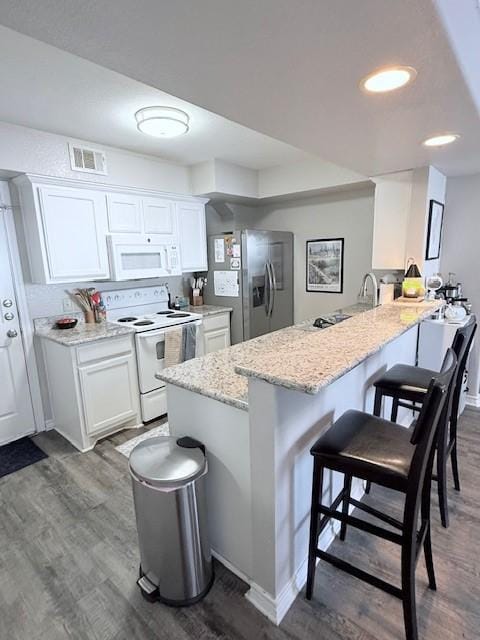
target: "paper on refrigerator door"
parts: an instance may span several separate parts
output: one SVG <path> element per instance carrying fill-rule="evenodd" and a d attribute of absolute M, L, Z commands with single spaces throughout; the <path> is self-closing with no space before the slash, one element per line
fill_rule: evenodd
<path fill-rule="evenodd" d="M 214 271 L 214 292 L 216 296 L 231 297 L 239 297 L 239 286 L 238 271 Z"/>
<path fill-rule="evenodd" d="M 225 242 L 223 238 L 218 239 L 218 238 L 214 240 L 214 248 L 215 262 L 217 263 L 221 263 L 225 262 Z"/>

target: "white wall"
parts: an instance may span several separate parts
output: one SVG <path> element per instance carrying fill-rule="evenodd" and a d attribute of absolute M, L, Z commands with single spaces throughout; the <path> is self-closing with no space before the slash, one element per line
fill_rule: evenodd
<path fill-rule="evenodd" d="M 313 190 L 342 186 L 367 181 L 366 177 L 327 161 L 312 157 L 312 159 L 292 164 L 267 168 L 259 171 L 258 182 L 258 196 L 262 198 L 276 196 L 284 194 L 305 192 Z"/>
<path fill-rule="evenodd" d="M 189 169 L 151 156 L 145 156 L 123 150 L 83 141 L 87 145 L 99 147 L 106 150 L 108 172 L 106 176 L 71 171 L 67 143 L 74 139 L 20 126 L 0 122 L 0 170 L 16 173 L 30 173 L 84 180 L 120 186 L 131 186 L 183 194 L 191 194 Z"/>
<path fill-rule="evenodd" d="M 479 242 L 480 236 L 480 173 L 469 176 L 448 178 L 447 185 L 443 240 L 441 256 L 441 271 L 445 277 L 450 271 L 454 272 L 463 286 L 465 295 L 469 298 L 473 305 L 473 311 L 480 316 Z M 470 394 L 478 394 L 480 384 L 480 338 L 476 337 L 470 364 Z"/>
<path fill-rule="evenodd" d="M 243 227 L 285 231 L 290 231 L 295 234 L 294 249 L 294 309 L 296 322 L 326 313 L 356 302 L 364 274 L 371 270 L 374 201 L 373 187 L 349 192 L 340 192 L 336 194 L 304 199 L 256 208 L 248 215 L 236 219 L 237 225 L 240 219 Z M 345 237 L 344 262 L 344 287 L 343 294 L 324 293 L 306 293 L 306 241 L 311 239 L 330 238 Z"/>
<path fill-rule="evenodd" d="M 406 249 L 406 259 L 410 256 L 414 258 L 424 278 L 436 273 L 440 267 L 440 260 L 425 260 L 429 208 L 430 200 L 433 199 L 441 203 L 445 203 L 446 177 L 434 167 L 430 166 L 413 170 L 413 177 L 411 207 L 408 226 Z"/>
<path fill-rule="evenodd" d="M 314 192 L 352 186 L 356 184 L 361 186 L 369 181 L 366 177 L 323 160 L 313 157 L 310 159 L 288 164 L 255 170 L 221 160 L 215 159 L 193 165 L 191 169 L 191 177 L 192 191 L 193 195 L 215 194 L 223 196 L 227 199 L 231 196 L 238 196 L 251 199 L 260 205 L 264 199 L 295 194 L 299 197 L 308 197 L 309 192 Z"/>

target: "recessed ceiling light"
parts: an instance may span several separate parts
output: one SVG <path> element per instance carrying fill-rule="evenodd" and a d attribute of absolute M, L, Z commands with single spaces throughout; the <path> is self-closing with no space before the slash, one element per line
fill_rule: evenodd
<path fill-rule="evenodd" d="M 370 93 L 379 93 L 392 91 L 405 85 L 416 78 L 417 73 L 414 68 L 407 66 L 395 66 L 377 70 L 369 75 L 360 82 L 363 89 Z"/>
<path fill-rule="evenodd" d="M 452 143 L 457 140 L 460 136 L 457 134 L 450 133 L 452 134 L 444 134 L 436 136 L 426 139 L 423 143 L 424 146 L 431 147 L 437 147 L 447 145 Z"/>
<path fill-rule="evenodd" d="M 178 136 L 188 132 L 189 128 L 189 118 L 188 114 L 181 110 L 173 107 L 154 106 L 141 109 L 135 113 L 138 131 L 155 137 L 170 138 Z"/>

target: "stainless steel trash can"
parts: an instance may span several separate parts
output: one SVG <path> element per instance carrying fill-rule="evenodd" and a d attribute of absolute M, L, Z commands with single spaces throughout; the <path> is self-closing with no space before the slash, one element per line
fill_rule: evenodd
<path fill-rule="evenodd" d="M 205 478 L 208 471 L 204 445 L 191 438 L 163 437 L 146 439 L 135 447 L 129 458 L 129 466 L 132 480 L 141 562 L 138 584 L 144 596 L 151 601 L 158 600 L 168 605 L 183 606 L 195 603 L 208 593 L 214 578 L 208 535 L 205 490 Z"/>

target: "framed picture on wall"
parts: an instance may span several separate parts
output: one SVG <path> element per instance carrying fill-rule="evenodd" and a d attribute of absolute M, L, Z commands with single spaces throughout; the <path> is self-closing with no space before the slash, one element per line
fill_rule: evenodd
<path fill-rule="evenodd" d="M 344 245 L 344 238 L 332 238 L 326 239 L 307 240 L 306 244 L 306 292 L 312 292 L 337 293 L 343 293 Z"/>
<path fill-rule="evenodd" d="M 439 259 L 440 255 L 441 241 L 443 220 L 444 204 L 434 200 L 430 200 L 429 211 L 425 260 Z"/>

